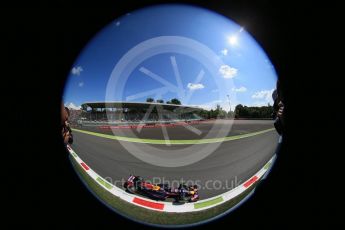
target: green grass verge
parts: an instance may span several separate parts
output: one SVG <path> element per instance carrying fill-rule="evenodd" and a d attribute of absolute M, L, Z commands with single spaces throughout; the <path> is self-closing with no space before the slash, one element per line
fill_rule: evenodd
<path fill-rule="evenodd" d="M 234 198 L 228 201 L 221 205 L 205 210 L 195 212 L 183 213 L 168 213 L 153 211 L 143 208 L 134 205 L 120 199 L 109 192 L 95 182 L 81 167 L 71 156 L 72 163 L 77 172 L 84 180 L 91 190 L 103 201 L 109 205 L 120 213 L 132 219 L 152 224 L 167 225 L 180 225 L 191 224 L 203 221 L 219 215 L 230 209 L 238 203 L 243 199 L 254 189 L 258 182 L 254 184 L 247 190 L 241 194 Z M 218 203 L 218 200 L 212 201 Z M 203 202 L 208 204 L 207 202 Z"/>
<path fill-rule="evenodd" d="M 112 189 L 113 187 L 113 186 L 101 178 L 99 176 L 96 180 L 108 189 Z"/>
<path fill-rule="evenodd" d="M 272 162 L 268 162 L 264 167 L 265 171 L 266 170 L 270 167 Z"/>
<path fill-rule="evenodd" d="M 223 198 L 222 197 L 218 197 L 204 202 L 196 203 L 194 204 L 194 208 L 197 209 L 202 208 L 213 205 L 219 203 L 223 201 Z"/>
<path fill-rule="evenodd" d="M 168 143 L 173 145 L 184 144 L 200 144 L 215 143 L 240 139 L 254 136 L 268 132 L 274 130 L 274 128 L 267 129 L 256 132 L 232 136 L 230 136 L 219 138 L 202 139 L 196 140 L 167 140 L 153 139 L 149 139 L 133 138 L 129 137 L 117 136 L 106 134 L 77 129 L 73 128 L 73 131 L 91 135 L 105 138 L 110 139 L 115 139 L 113 140 L 132 142 L 139 143 L 160 144 L 166 144 Z"/>

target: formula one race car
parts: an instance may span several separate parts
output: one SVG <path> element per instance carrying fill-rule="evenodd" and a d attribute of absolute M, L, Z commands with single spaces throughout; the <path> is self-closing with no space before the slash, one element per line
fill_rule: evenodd
<path fill-rule="evenodd" d="M 198 189 L 197 185 L 189 186 L 184 185 L 186 184 L 180 184 L 178 188 L 172 188 L 167 184 L 154 184 L 147 182 L 142 178 L 138 176 L 131 175 L 124 184 L 124 188 L 125 188 L 127 192 L 134 194 L 139 194 L 145 196 L 154 200 L 158 200 L 163 201 L 169 198 L 173 198 L 175 202 L 194 202 L 199 200 Z"/>

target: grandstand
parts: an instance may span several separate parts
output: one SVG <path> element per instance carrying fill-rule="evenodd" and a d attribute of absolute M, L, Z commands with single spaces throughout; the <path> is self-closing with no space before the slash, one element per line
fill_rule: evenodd
<path fill-rule="evenodd" d="M 81 105 L 81 112 L 78 124 L 83 125 L 101 125 L 110 124 L 115 125 L 145 123 L 145 124 L 166 123 L 171 123 L 184 121 L 185 122 L 199 120 L 204 120 L 200 115 L 203 110 L 201 107 L 181 105 L 150 102 L 86 102 Z"/>

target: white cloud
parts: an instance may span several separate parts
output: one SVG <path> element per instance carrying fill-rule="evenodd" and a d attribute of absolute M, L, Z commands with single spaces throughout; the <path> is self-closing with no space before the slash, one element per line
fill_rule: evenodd
<path fill-rule="evenodd" d="M 235 77 L 238 71 L 236 68 L 231 67 L 228 65 L 223 65 L 219 68 L 219 72 L 225 79 L 226 77 L 226 79 Z"/>
<path fill-rule="evenodd" d="M 192 83 L 188 83 L 187 86 L 190 90 L 196 90 L 205 88 L 203 84 L 198 83 L 196 84 Z"/>
<path fill-rule="evenodd" d="M 272 90 L 264 90 L 256 92 L 252 95 L 252 98 L 257 99 L 263 99 L 270 100 L 268 99 L 272 98 L 272 94 L 274 90 L 275 89 L 270 89 Z"/>
<path fill-rule="evenodd" d="M 243 86 L 242 86 L 238 88 L 233 87 L 235 88 L 232 88 L 232 92 L 233 91 L 240 93 L 248 91 L 247 90 L 247 88 Z"/>
<path fill-rule="evenodd" d="M 266 106 L 269 104 L 272 105 L 272 103 L 271 102 L 263 101 L 256 101 L 249 105 L 250 106 L 259 107 Z"/>
<path fill-rule="evenodd" d="M 65 107 L 66 107 L 73 110 L 79 110 L 82 108 L 80 106 L 76 106 L 75 104 L 71 102 L 72 103 L 65 103 Z"/>
<path fill-rule="evenodd" d="M 79 87 L 83 87 L 84 86 L 84 82 L 79 82 L 78 85 Z"/>
<path fill-rule="evenodd" d="M 211 105 L 207 104 L 203 104 L 199 105 L 194 105 L 197 106 L 205 110 L 211 110 L 212 109 Z"/>
<path fill-rule="evenodd" d="M 215 109 L 217 105 L 221 105 L 219 106 L 226 111 L 229 111 L 229 101 L 227 100 L 215 100 L 213 101 L 199 105 L 196 106 L 200 106 L 198 107 L 208 110 Z M 237 104 L 238 103 L 234 101 L 232 102 L 231 103 L 231 111 L 234 111 Z"/>
<path fill-rule="evenodd" d="M 228 52 L 229 51 L 225 48 L 226 49 L 221 50 L 221 53 L 225 56 L 227 56 Z"/>
<path fill-rule="evenodd" d="M 72 74 L 75 75 L 79 76 L 83 70 L 84 69 L 80 66 L 76 66 L 78 67 L 73 67 L 71 71 Z"/>
<path fill-rule="evenodd" d="M 269 59 L 264 59 L 264 61 L 266 65 L 267 68 L 274 69 L 274 66 L 272 64 Z"/>
<path fill-rule="evenodd" d="M 202 104 L 196 105 L 206 110 L 208 110 L 215 109 L 217 104 L 219 104 L 223 101 L 219 100 L 216 100 Z"/>
<path fill-rule="evenodd" d="M 255 102 L 258 104 L 263 104 L 267 105 L 269 102 L 272 106 L 273 103 L 272 94 L 274 90 L 275 89 L 270 89 L 272 90 L 262 90 L 254 93 L 252 96 L 253 99 L 261 99 L 264 101 Z"/>
<path fill-rule="evenodd" d="M 115 25 L 118 26 L 120 26 L 121 22 L 120 24 L 120 21 L 117 21 Z"/>
<path fill-rule="evenodd" d="M 226 98 L 226 100 L 216 100 L 202 104 L 196 105 L 197 106 L 202 108 L 206 110 L 208 110 L 215 109 L 217 105 L 220 105 L 220 107 L 227 111 L 229 111 L 229 102 Z M 238 103 L 236 101 L 232 101 L 231 106 L 231 110 L 234 111 L 235 107 Z"/>

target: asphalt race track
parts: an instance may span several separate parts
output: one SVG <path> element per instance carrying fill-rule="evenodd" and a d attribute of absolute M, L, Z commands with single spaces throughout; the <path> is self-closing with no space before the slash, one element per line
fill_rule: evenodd
<path fill-rule="evenodd" d="M 210 155 L 200 161 L 187 166 L 177 167 L 162 167 L 151 165 L 140 160 L 131 154 L 123 147 L 119 141 L 78 132 L 73 132 L 74 140 L 72 147 L 82 160 L 88 164 L 93 170 L 119 187 L 121 187 L 121 180 L 128 178 L 129 174 L 140 175 L 146 179 L 151 180 L 158 177 L 166 182 L 172 183 L 172 181 L 196 181 L 201 187 L 199 191 L 201 199 L 212 197 L 225 192 L 247 180 L 261 168 L 275 153 L 279 136 L 274 130 L 254 136 L 241 139 L 222 142 L 218 148 Z M 231 131 L 227 133 L 229 136 L 258 131 L 268 129 L 273 127 L 273 121 L 265 121 L 242 120 L 234 122 Z M 170 139 L 191 139 L 196 137 L 183 127 L 167 127 Z M 161 128 L 148 128 L 142 130 L 140 138 L 163 139 Z M 171 149 L 175 149 L 182 154 L 189 154 L 183 151 L 188 145 L 169 146 L 161 145 L 153 145 L 155 147 Z M 203 134 L 211 129 L 212 123 L 193 124 L 195 128 L 202 130 Z M 136 143 L 131 143 L 144 151 L 148 144 Z M 203 145 L 215 145 L 213 144 L 200 144 Z M 224 124 L 229 121 L 223 121 Z"/>
<path fill-rule="evenodd" d="M 181 125 L 174 127 L 167 127 L 166 129 L 170 139 L 180 140 L 181 139 L 192 139 L 213 138 L 217 136 L 228 136 L 237 135 L 250 132 L 254 132 L 273 127 L 273 120 L 220 120 L 214 121 L 210 121 L 204 121 L 198 124 L 192 125 L 192 126 L 197 128 L 201 132 L 194 132 L 188 129 L 188 127 Z M 136 128 L 132 129 L 105 129 L 98 126 L 85 126 L 81 128 L 84 130 L 101 133 L 114 135 L 147 139 L 164 139 L 163 132 L 162 128 L 142 128 L 139 133 Z"/>

